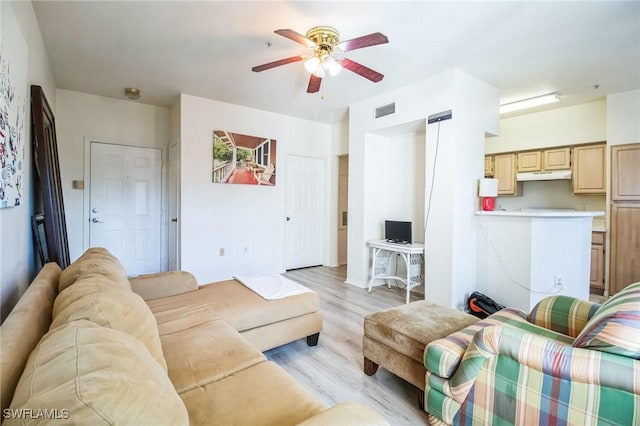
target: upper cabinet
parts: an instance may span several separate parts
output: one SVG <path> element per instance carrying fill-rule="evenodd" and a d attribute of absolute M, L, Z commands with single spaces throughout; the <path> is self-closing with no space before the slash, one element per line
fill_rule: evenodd
<path fill-rule="evenodd" d="M 494 157 L 492 156 L 485 156 L 484 163 L 484 176 L 486 177 L 490 177 L 494 176 Z"/>
<path fill-rule="evenodd" d="M 573 147 L 572 181 L 573 189 L 574 194 L 604 194 L 606 190 L 606 169 L 605 165 L 606 153 L 606 144 L 582 146 Z"/>
<path fill-rule="evenodd" d="M 519 152 L 517 155 L 517 173 L 559 170 L 567 170 L 571 169 L 571 148 L 568 147 L 543 150 Z"/>
<path fill-rule="evenodd" d="M 522 152 L 517 154 L 517 172 L 534 172 L 542 170 L 542 156 L 540 151 L 532 151 L 528 152 Z"/>
<path fill-rule="evenodd" d="M 514 152 L 509 154 L 499 154 L 494 156 L 494 173 L 493 177 L 498 180 L 498 195 L 521 195 L 522 183 L 516 181 L 516 159 L 517 155 Z"/>
<path fill-rule="evenodd" d="M 517 173 L 532 173 L 571 170 L 572 189 L 574 194 L 599 194 L 604 195 L 606 191 L 606 142 L 594 144 L 570 146 L 532 151 L 528 151 L 494 154 L 485 156 L 484 176 L 498 179 L 498 195 L 522 195 L 523 183 L 517 181 Z M 618 191 L 621 200 L 640 200 L 640 149 L 635 146 L 625 145 L 612 150 L 612 155 L 619 155 L 621 159 L 617 164 L 634 171 L 621 174 L 619 180 L 612 183 L 614 191 Z"/>
<path fill-rule="evenodd" d="M 543 151 L 543 166 L 544 170 L 567 170 L 571 168 L 571 150 L 568 146 L 564 148 L 550 149 Z"/>
<path fill-rule="evenodd" d="M 612 164 L 611 181 L 611 199 L 614 201 L 640 201 L 640 144 L 632 144 L 628 145 L 617 145 L 611 147 L 611 166 Z"/>

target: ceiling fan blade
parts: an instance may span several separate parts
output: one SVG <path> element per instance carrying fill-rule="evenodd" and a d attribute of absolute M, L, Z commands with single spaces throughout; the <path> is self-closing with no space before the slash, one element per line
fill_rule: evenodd
<path fill-rule="evenodd" d="M 337 48 L 342 51 L 350 51 L 370 46 L 388 43 L 388 39 L 383 33 L 377 32 L 367 35 L 344 41 L 336 45 L 336 49 Z"/>
<path fill-rule="evenodd" d="M 307 93 L 316 93 L 319 91 L 322 79 L 322 78 L 315 75 L 316 74 L 311 74 L 307 90 Z"/>
<path fill-rule="evenodd" d="M 283 65 L 304 60 L 305 56 L 299 55 L 297 56 L 291 57 L 275 61 L 261 65 L 253 67 L 252 71 L 256 72 L 260 72 L 266 70 Z"/>
<path fill-rule="evenodd" d="M 342 67 L 374 82 L 380 82 L 384 77 L 384 75 L 373 70 L 361 64 L 351 60 L 347 58 L 343 58 L 338 61 Z"/>
<path fill-rule="evenodd" d="M 277 34 L 296 42 L 310 48 L 314 48 L 318 45 L 311 40 L 293 30 L 289 29 L 278 29 L 273 32 Z"/>

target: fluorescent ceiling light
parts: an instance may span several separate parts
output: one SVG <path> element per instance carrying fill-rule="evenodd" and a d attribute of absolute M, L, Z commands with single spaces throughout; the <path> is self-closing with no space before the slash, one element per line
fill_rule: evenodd
<path fill-rule="evenodd" d="M 539 96 L 501 105 L 499 109 L 500 114 L 506 113 L 548 104 L 558 102 L 560 101 L 560 97 L 559 93 L 555 92 L 545 95 Z"/>

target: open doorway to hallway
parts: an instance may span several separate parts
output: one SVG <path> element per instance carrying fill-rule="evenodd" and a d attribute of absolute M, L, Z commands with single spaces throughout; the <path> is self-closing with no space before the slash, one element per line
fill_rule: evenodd
<path fill-rule="evenodd" d="M 339 157 L 338 173 L 339 177 L 338 182 L 338 248 L 338 265 L 347 265 L 347 250 L 348 202 L 348 185 L 349 159 L 348 155 L 343 155 Z"/>

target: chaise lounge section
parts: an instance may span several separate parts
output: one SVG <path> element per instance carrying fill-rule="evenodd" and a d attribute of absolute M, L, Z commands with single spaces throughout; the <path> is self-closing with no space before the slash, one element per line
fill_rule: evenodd
<path fill-rule="evenodd" d="M 0 359 L 2 409 L 4 424 L 32 424 L 55 420 L 76 424 L 163 424 L 312 425 L 341 424 L 386 425 L 387 421 L 365 406 L 346 402 L 328 409 L 277 365 L 267 360 L 260 351 L 298 338 L 310 336 L 313 344 L 322 322 L 316 296 L 312 293 L 279 300 L 274 304 L 260 299 L 240 284 L 231 281 L 199 287 L 191 275 L 179 272 L 141 277 L 129 281 L 119 261 L 103 249 L 91 249 L 63 271 L 54 263 L 46 264 L 0 328 L 2 349 Z"/>

